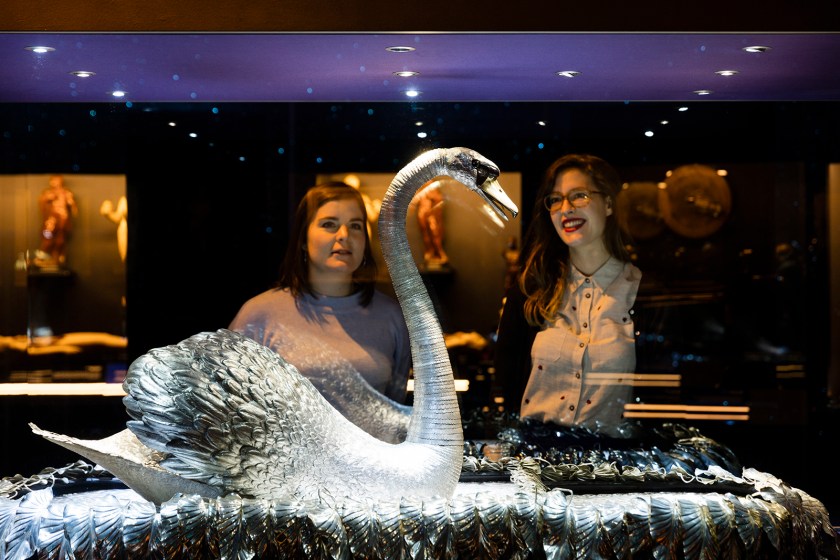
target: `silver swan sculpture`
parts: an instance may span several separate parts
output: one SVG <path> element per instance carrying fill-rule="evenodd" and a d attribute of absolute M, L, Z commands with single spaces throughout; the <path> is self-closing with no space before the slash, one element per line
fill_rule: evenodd
<path fill-rule="evenodd" d="M 496 180 L 500 171 L 494 163 L 468 148 L 433 149 L 418 156 L 397 174 L 384 197 L 379 222 L 383 254 L 409 329 L 415 381 L 414 404 L 405 441 L 395 445 L 378 440 L 342 416 L 297 369 L 275 352 L 242 335 L 225 329 L 195 335 L 176 345 L 151 350 L 131 363 L 124 385 L 126 409 L 131 417 L 126 430 L 103 440 L 81 440 L 32 427 L 34 432 L 99 464 L 147 500 L 160 504 L 178 493 L 216 497 L 231 493 L 250 498 L 339 501 L 348 496 L 354 499 L 393 500 L 405 496 L 451 498 L 459 478 L 463 455 L 463 433 L 451 366 L 438 319 L 410 251 L 405 226 L 408 206 L 415 192 L 437 177 L 450 176 L 477 194 L 503 219 L 519 211 Z"/>

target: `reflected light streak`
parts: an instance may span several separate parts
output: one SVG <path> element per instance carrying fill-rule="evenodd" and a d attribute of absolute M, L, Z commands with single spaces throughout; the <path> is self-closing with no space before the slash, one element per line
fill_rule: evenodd
<path fill-rule="evenodd" d="M 645 387 L 680 387 L 681 383 L 681 374 L 652 374 L 638 373 L 634 374 L 618 373 L 588 373 L 586 383 L 626 385 Z"/>
<path fill-rule="evenodd" d="M 749 421 L 749 415 L 699 414 L 701 413 L 677 413 L 651 412 L 647 413 L 643 412 L 625 412 L 624 418 L 652 418 L 698 420 L 730 420 Z"/>
<path fill-rule="evenodd" d="M 749 420 L 750 406 L 696 405 L 668 404 L 635 404 L 631 403 L 624 406 L 624 418 L 673 418 L 697 420 L 738 420 L 745 421 Z"/>
<path fill-rule="evenodd" d="M 469 379 L 454 379 L 456 392 L 465 392 L 469 390 Z M 414 379 L 409 379 L 408 381 L 407 388 L 408 392 L 414 392 Z"/>
<path fill-rule="evenodd" d="M 107 396 L 117 396 L 121 397 L 126 395 L 121 383 L 88 382 L 84 383 L 0 383 L 0 395 L 6 396 L 11 395 L 42 396 L 75 396 L 84 395 Z"/>

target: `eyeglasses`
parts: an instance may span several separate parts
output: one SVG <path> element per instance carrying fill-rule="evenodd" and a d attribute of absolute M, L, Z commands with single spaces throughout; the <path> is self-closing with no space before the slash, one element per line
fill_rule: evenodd
<path fill-rule="evenodd" d="M 601 191 L 591 191 L 584 189 L 577 189 L 570 192 L 564 196 L 562 193 L 554 192 L 544 197 L 543 202 L 546 209 L 553 213 L 561 210 L 564 200 L 568 200 L 571 206 L 575 208 L 583 208 L 589 205 L 592 199 L 591 194 L 602 194 Z"/>

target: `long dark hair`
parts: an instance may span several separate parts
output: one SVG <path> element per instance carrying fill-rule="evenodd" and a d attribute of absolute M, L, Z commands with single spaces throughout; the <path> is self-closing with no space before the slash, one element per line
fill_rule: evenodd
<path fill-rule="evenodd" d="M 336 200 L 356 200 L 367 225 L 367 214 L 363 198 L 358 190 L 342 182 L 330 182 L 310 187 L 300 202 L 294 216 L 292 229 L 284 258 L 280 268 L 280 273 L 277 288 L 289 288 L 293 296 L 298 297 L 304 293 L 315 295 L 308 274 L 307 231 L 319 208 L 328 202 Z M 368 306 L 373 297 L 377 272 L 377 267 L 372 254 L 368 228 L 364 227 L 365 244 L 362 263 L 353 274 L 354 292 L 361 292 L 361 305 Z"/>
<path fill-rule="evenodd" d="M 621 187 L 621 182 L 617 171 L 607 162 L 599 157 L 587 154 L 570 154 L 557 159 L 546 171 L 543 182 L 537 194 L 531 220 L 523 243 L 522 268 L 519 279 L 519 287 L 525 295 L 525 317 L 531 326 L 541 326 L 553 318 L 562 302 L 569 257 L 569 248 L 558 235 L 549 213 L 543 205 L 543 198 L 553 191 L 557 178 L 564 172 L 571 169 L 577 169 L 591 178 L 598 190 L 604 193 L 605 200 L 612 205 L 613 213 L 606 218 L 604 237 L 605 246 L 610 254 L 626 262 L 630 259 L 616 215 L 616 200 Z"/>

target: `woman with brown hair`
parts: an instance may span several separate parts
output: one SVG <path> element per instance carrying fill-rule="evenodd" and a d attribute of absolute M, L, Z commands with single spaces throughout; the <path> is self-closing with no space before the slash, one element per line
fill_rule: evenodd
<path fill-rule="evenodd" d="M 375 390 L 398 403 L 405 403 L 411 359 L 408 331 L 399 305 L 395 300 L 375 288 L 377 269 L 370 247 L 365 206 L 359 191 L 344 183 L 335 182 L 310 187 L 298 206 L 277 287 L 256 296 L 244 304 L 230 325 L 230 329 L 241 332 L 276 351 L 311 379 L 354 370 Z"/>
<path fill-rule="evenodd" d="M 603 159 L 588 154 L 571 154 L 556 160 L 548 169 L 537 199 L 522 252 L 522 268 L 516 285 L 508 291 L 499 326 L 496 350 L 496 373 L 508 405 L 519 406 L 522 417 L 569 426 L 583 426 L 612 435 L 619 435 L 624 405 L 632 396 L 631 374 L 635 372 L 635 341 L 632 311 L 642 274 L 630 261 L 616 216 L 616 199 L 621 186 L 617 171 Z"/>

